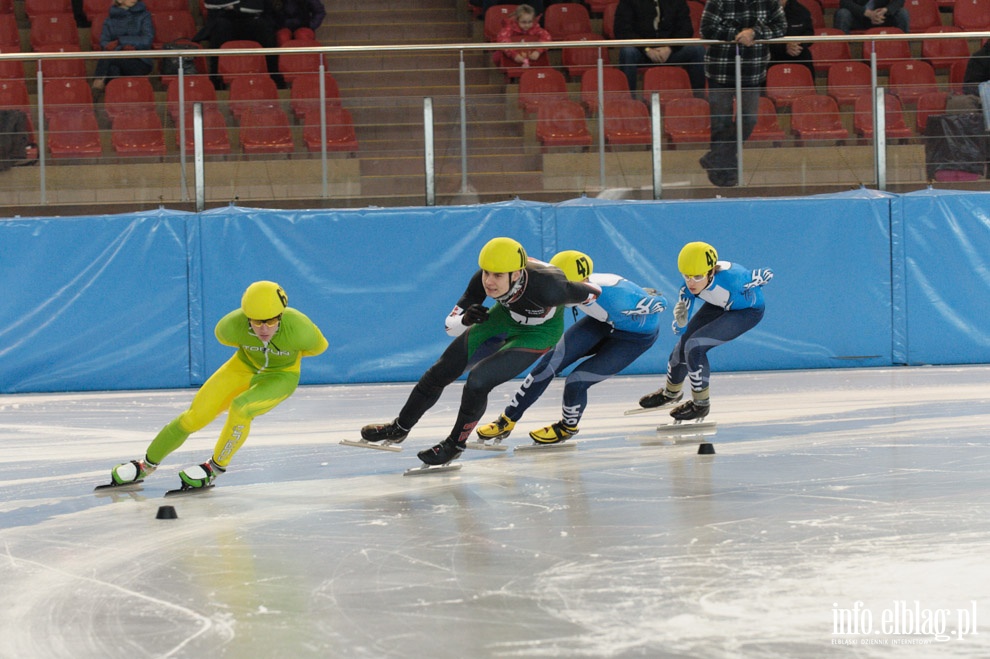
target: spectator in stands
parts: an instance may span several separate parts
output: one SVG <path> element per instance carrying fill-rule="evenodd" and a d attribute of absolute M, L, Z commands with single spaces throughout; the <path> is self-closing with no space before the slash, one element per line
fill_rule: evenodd
<path fill-rule="evenodd" d="M 979 112 L 982 108 L 979 92 L 979 84 L 990 80 L 990 40 L 987 40 L 978 50 L 973 53 L 969 60 L 964 74 L 962 94 L 952 96 L 948 99 L 946 107 L 947 113 L 960 113 Z"/>
<path fill-rule="evenodd" d="M 299 28 L 306 27 L 315 32 L 325 19 L 326 11 L 321 0 L 276 0 L 274 7 L 278 21 L 279 27 L 288 29 L 293 32 Z"/>
<path fill-rule="evenodd" d="M 250 40 L 258 43 L 265 48 L 273 48 L 277 46 L 275 35 L 276 31 L 275 9 L 269 0 L 206 0 L 207 16 L 203 26 L 192 39 L 196 41 L 208 41 L 210 48 L 217 49 L 230 40 Z M 274 80 L 281 86 L 282 79 L 278 72 L 278 55 L 274 54 L 266 56 L 267 69 Z M 217 76 L 217 58 L 210 58 L 210 67 L 215 85 L 219 88 L 224 84 Z"/>
<path fill-rule="evenodd" d="M 736 83 L 735 65 L 736 53 L 740 53 L 741 60 L 740 83 L 741 88 L 742 140 L 748 139 L 756 125 L 760 93 L 765 80 L 770 57 L 769 46 L 755 42 L 783 36 L 786 30 L 786 19 L 779 0 L 707 0 L 702 17 L 700 30 L 702 38 L 724 42 L 709 46 L 705 59 L 711 118 L 711 132 L 710 149 L 700 160 L 711 182 L 718 186 L 734 186 L 738 184 L 736 148 L 736 123 L 733 105 Z"/>
<path fill-rule="evenodd" d="M 496 39 L 497 43 L 542 42 L 553 41 L 550 33 L 538 24 L 535 9 L 529 4 L 519 4 L 512 18 L 506 20 Z M 514 65 L 527 67 L 544 53 L 546 49 L 524 48 L 513 48 L 493 52 L 493 60 L 496 66 L 504 67 Z"/>
<path fill-rule="evenodd" d="M 694 30 L 686 0 L 620 0 L 615 14 L 614 33 L 616 39 L 688 39 L 694 37 Z M 705 88 L 704 61 L 704 48 L 698 44 L 689 46 L 623 47 L 619 53 L 619 64 L 628 79 L 630 90 L 634 92 L 637 88 L 637 72 L 639 66 L 654 64 L 680 64 L 687 71 L 696 96 L 703 97 Z"/>
<path fill-rule="evenodd" d="M 813 20 L 810 11 L 798 0 L 780 0 L 786 18 L 787 28 L 784 36 L 809 36 L 814 34 Z M 793 43 L 775 44 L 770 45 L 771 59 L 771 64 L 782 63 L 799 63 L 807 67 L 814 80 L 815 72 L 811 52 L 807 44 Z M 809 0 L 815 2 L 818 0 Z"/>
<path fill-rule="evenodd" d="M 864 30 L 875 27 L 896 27 L 905 33 L 909 32 L 909 13 L 904 7 L 904 0 L 840 0 L 840 5 L 834 16 L 833 23 L 834 27 L 848 34 L 853 30 Z"/>
<path fill-rule="evenodd" d="M 134 50 L 150 50 L 155 35 L 151 14 L 141 0 L 114 0 L 103 24 L 100 40 L 101 48 L 105 51 Z M 151 58 L 99 59 L 95 69 L 92 87 L 94 91 L 102 91 L 109 79 L 124 76 L 146 76 L 151 72 L 153 65 Z"/>

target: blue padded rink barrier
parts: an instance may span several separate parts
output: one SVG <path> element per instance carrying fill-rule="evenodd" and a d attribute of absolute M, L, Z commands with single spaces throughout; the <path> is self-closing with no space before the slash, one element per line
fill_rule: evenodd
<path fill-rule="evenodd" d="M 221 421 L 194 435 L 135 494 L 96 498 L 91 492 L 117 461 L 138 457 L 155 432 L 188 404 L 193 390 L 0 395 L 0 658 L 261 657 L 652 657 L 881 657 L 990 657 L 990 505 L 988 366 L 962 366 L 715 373 L 713 380 L 714 455 L 698 455 L 699 438 L 650 445 L 663 414 L 622 415 L 641 395 L 660 386 L 660 376 L 622 376 L 594 386 L 575 450 L 534 453 L 468 451 L 459 472 L 403 477 L 418 450 L 446 435 L 458 401 L 459 383 L 451 386 L 396 453 L 340 446 L 365 423 L 391 418 L 410 390 L 410 384 L 309 385 L 253 425 L 252 435 L 214 491 L 193 498 L 162 499 L 181 468 L 208 458 Z M 528 444 L 526 431 L 558 419 L 562 383 L 556 381 L 505 443 Z M 494 390 L 484 421 L 492 419 L 514 390 L 512 382 Z M 175 505 L 178 519 L 156 520 L 159 505 Z"/>

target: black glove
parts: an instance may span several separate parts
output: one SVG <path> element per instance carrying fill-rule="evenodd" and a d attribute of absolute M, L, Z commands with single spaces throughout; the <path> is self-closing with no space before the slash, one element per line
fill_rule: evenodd
<path fill-rule="evenodd" d="M 488 319 L 489 311 L 486 307 L 481 304 L 474 304 L 467 308 L 462 315 L 462 321 L 465 326 L 470 326 L 479 323 L 483 323 Z"/>

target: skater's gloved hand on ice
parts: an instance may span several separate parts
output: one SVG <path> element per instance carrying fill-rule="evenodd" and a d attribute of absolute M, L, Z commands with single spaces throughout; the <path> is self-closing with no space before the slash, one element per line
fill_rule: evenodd
<path fill-rule="evenodd" d="M 751 281 L 744 286 L 745 291 L 754 287 L 763 286 L 773 279 L 773 271 L 769 268 L 764 268 L 762 269 L 757 269 L 752 271 L 752 277 Z"/>
<path fill-rule="evenodd" d="M 470 326 L 479 323 L 485 322 L 488 318 L 489 312 L 488 308 L 480 304 L 474 304 L 467 308 L 462 315 L 462 323 L 466 326 Z"/>

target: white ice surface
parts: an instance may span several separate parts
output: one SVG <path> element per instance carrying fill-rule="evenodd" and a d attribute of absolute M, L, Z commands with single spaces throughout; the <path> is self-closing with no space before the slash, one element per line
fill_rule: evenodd
<path fill-rule="evenodd" d="M 448 434 L 461 386 L 452 386 L 396 453 L 339 446 L 365 423 L 392 419 L 412 385 L 303 387 L 278 409 L 256 421 L 247 444 L 208 495 L 164 500 L 182 467 L 208 459 L 221 421 L 194 435 L 136 493 L 97 498 L 92 491 L 118 462 L 140 457 L 155 431 L 186 407 L 193 391 L 0 396 L 0 657 L 6 659 L 176 657 L 396 657 L 810 657 L 990 657 L 990 438 L 990 367 L 716 374 L 713 379 L 714 456 L 697 455 L 698 439 L 650 445 L 663 413 L 623 416 L 641 395 L 660 386 L 658 378 L 622 377 L 595 386 L 574 452 L 468 452 L 454 474 L 402 477 L 405 469 L 419 464 L 414 453 Z M 946 641 L 934 642 L 931 634 L 883 633 L 880 618 L 901 604 L 927 612 L 947 608 Z M 557 381 L 505 442 L 528 443 L 527 431 L 558 419 L 561 384 Z M 855 608 L 872 615 L 873 634 L 835 635 L 835 610 Z M 484 421 L 492 420 L 513 391 L 514 382 L 494 391 Z M 976 633 L 960 634 L 961 609 L 977 611 Z M 155 519 L 160 505 L 175 505 L 178 520 Z M 890 646 L 904 640 L 928 645 Z"/>

